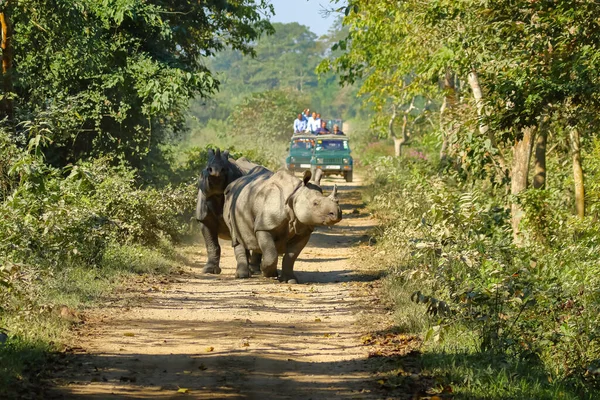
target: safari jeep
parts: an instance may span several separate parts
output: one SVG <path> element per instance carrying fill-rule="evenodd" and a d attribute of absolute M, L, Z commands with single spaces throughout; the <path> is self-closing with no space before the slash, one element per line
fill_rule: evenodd
<path fill-rule="evenodd" d="M 344 177 L 347 182 L 352 182 L 353 176 L 353 160 L 350 155 L 351 151 L 349 145 L 349 141 L 347 136 L 339 135 L 320 135 L 313 136 L 314 140 L 313 156 L 311 160 L 311 170 L 322 169 L 324 175 L 340 175 Z"/>
<path fill-rule="evenodd" d="M 302 172 L 311 169 L 311 160 L 313 153 L 314 145 L 316 136 L 312 135 L 294 135 L 290 141 L 289 154 L 286 160 L 287 169 L 294 172 Z"/>

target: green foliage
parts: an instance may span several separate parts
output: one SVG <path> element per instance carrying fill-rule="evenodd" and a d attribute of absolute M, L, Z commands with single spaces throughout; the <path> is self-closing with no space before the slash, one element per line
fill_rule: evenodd
<path fill-rule="evenodd" d="M 205 97 L 215 92 L 219 83 L 201 61 L 230 46 L 244 54 L 253 53 L 252 44 L 264 31 L 271 32 L 270 23 L 263 17 L 272 13 L 272 6 L 262 0 L 246 0 L 234 2 L 212 1 L 147 1 L 129 0 L 119 1 L 25 0 L 7 3 L 7 15 L 13 27 L 14 69 L 10 74 L 16 95 L 15 107 L 16 115 L 15 125 L 22 120 L 44 119 L 52 127 L 49 136 L 54 144 L 45 150 L 52 163 L 62 165 L 87 157 L 114 153 L 139 166 L 149 153 L 167 138 L 167 133 L 182 130 L 188 100 L 194 96 Z"/>
<path fill-rule="evenodd" d="M 318 39 L 308 27 L 293 23 L 273 23 L 275 34 L 262 37 L 256 43 L 256 58 L 251 59 L 243 56 L 239 51 L 234 50 L 221 52 L 208 62 L 208 67 L 214 71 L 218 71 L 217 77 L 221 82 L 219 93 L 212 99 L 199 99 L 193 102 L 190 107 L 191 114 L 200 121 L 202 126 L 206 126 L 210 119 L 226 120 L 237 106 L 245 102 L 256 93 L 276 91 L 296 94 L 305 101 L 294 113 L 310 108 L 320 113 L 325 117 L 348 119 L 357 115 L 360 111 L 360 105 L 356 95 L 357 88 L 353 87 L 339 88 L 336 76 L 332 73 L 316 76 L 315 67 L 325 56 L 332 44 L 345 34 L 346 30 L 338 20 L 332 27 L 327 35 Z M 293 122 L 293 117 L 286 116 L 286 121 Z"/>
<path fill-rule="evenodd" d="M 586 205 L 589 214 L 594 220 L 598 220 L 600 217 L 600 139 L 595 137 L 588 151 L 584 156 L 584 168 L 586 176 Z"/>
<path fill-rule="evenodd" d="M 256 137 L 267 143 L 274 141 L 282 141 L 287 142 L 293 132 L 292 124 L 298 113 L 300 113 L 307 101 L 300 93 L 288 92 L 280 90 L 275 90 L 271 91 L 263 92 L 253 94 L 241 104 L 235 108 L 229 119 L 231 130 L 231 134 L 246 137 Z"/>
<path fill-rule="evenodd" d="M 595 255 L 600 249 L 600 232 L 592 219 L 578 220 L 562 211 L 562 199 L 551 191 L 526 191 L 519 198 L 525 212 L 524 225 L 531 234 L 524 248 L 516 248 L 512 245 L 508 211 L 503 205 L 502 196 L 489 195 L 489 188 L 467 185 L 454 177 L 438 175 L 433 165 L 421 156 L 401 159 L 382 158 L 372 163 L 374 189 L 370 196 L 370 207 L 382 224 L 378 242 L 394 276 L 393 288 L 419 303 L 426 303 L 421 312 L 428 312 L 427 320 L 400 321 L 401 326 L 422 330 L 425 338 L 433 341 L 456 340 L 467 332 L 474 337 L 478 351 L 502 354 L 510 360 L 526 360 L 531 363 L 540 363 L 543 373 L 550 379 L 567 384 L 573 384 L 590 395 L 597 385 L 596 364 L 600 356 L 600 299 L 596 296 L 600 289 L 599 268 Z M 458 335 L 451 333 L 457 329 L 462 333 Z M 412 293 L 408 293 L 406 287 L 413 288 Z"/>
<path fill-rule="evenodd" d="M 20 177 L 19 187 L 0 206 L 2 239 L 0 243 L 0 256 L 9 258 L 17 262 L 42 262 L 47 265 L 59 265 L 68 260 L 80 260 L 93 265 L 99 261 L 107 244 L 112 241 L 121 242 L 131 241 L 149 245 L 157 244 L 162 236 L 177 241 L 186 230 L 185 216 L 190 216 L 194 197 L 194 192 L 187 187 L 158 189 L 137 189 L 135 181 L 135 172 L 125 167 L 112 167 L 107 158 L 66 167 L 62 170 L 47 166 L 39 160 L 26 155 L 12 166 L 11 172 Z"/>

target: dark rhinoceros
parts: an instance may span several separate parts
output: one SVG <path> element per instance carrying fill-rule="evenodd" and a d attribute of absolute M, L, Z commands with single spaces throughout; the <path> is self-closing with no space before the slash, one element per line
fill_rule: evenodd
<path fill-rule="evenodd" d="M 278 255 L 283 254 L 281 281 L 291 283 L 298 283 L 293 271 L 295 260 L 307 243 L 315 226 L 335 224 L 341 220 L 341 212 L 336 195 L 337 187 L 328 197 L 324 196 L 320 186 L 321 171 L 319 170 L 311 182 L 311 171 L 306 171 L 302 181 L 285 169 L 274 173 L 263 167 L 256 167 L 245 176 L 231 183 L 225 191 L 224 220 L 230 230 L 237 263 L 236 278 L 246 278 L 250 276 L 248 257 L 251 252 L 262 254 L 261 270 L 264 276 L 276 278 Z"/>
<path fill-rule="evenodd" d="M 222 152 L 217 147 L 216 151 L 208 149 L 208 162 L 199 179 L 196 213 L 195 217 L 199 221 L 205 242 L 208 260 L 202 272 L 217 274 L 221 273 L 220 262 L 221 249 L 217 238 L 230 239 L 229 230 L 223 219 L 224 191 L 229 184 L 248 173 L 251 169 L 257 166 L 244 158 L 236 160 L 229 158 L 229 151 Z M 259 260 L 255 259 L 253 263 L 258 270 Z"/>

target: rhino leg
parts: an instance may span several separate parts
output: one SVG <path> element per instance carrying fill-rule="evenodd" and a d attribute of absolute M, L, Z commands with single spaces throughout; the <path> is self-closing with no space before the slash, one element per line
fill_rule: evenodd
<path fill-rule="evenodd" d="M 310 239 L 310 235 L 305 235 L 303 236 L 295 236 L 292 240 L 287 243 L 286 250 L 283 257 L 282 268 L 282 273 L 279 279 L 282 282 L 286 282 L 292 284 L 299 283 L 293 272 L 294 263 L 299 255 Z"/>
<path fill-rule="evenodd" d="M 269 232 L 265 231 L 257 231 L 256 234 L 257 241 L 262 253 L 261 271 L 265 277 L 277 277 L 277 268 L 278 254 L 276 246 L 272 236 Z"/>
<path fill-rule="evenodd" d="M 202 234 L 204 238 L 207 255 L 207 261 L 203 271 L 204 273 L 217 274 L 221 274 L 221 268 L 219 267 L 221 250 L 218 239 L 218 222 L 213 218 L 206 218 L 205 221 L 200 222 Z"/>
<path fill-rule="evenodd" d="M 245 279 L 250 277 L 251 273 L 248 265 L 249 251 L 244 248 L 241 244 L 237 244 L 239 245 L 234 246 L 234 251 L 237 263 L 236 273 L 235 274 L 235 278 Z"/>
<path fill-rule="evenodd" d="M 260 267 L 261 262 L 262 258 L 262 254 L 255 251 L 252 251 L 250 259 L 249 268 L 250 266 L 250 272 L 253 274 L 258 274 L 261 272 Z"/>

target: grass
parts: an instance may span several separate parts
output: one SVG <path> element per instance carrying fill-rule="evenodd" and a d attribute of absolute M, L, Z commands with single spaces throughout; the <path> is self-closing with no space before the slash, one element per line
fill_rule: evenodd
<path fill-rule="evenodd" d="M 74 312 L 99 305 L 118 287 L 126 283 L 128 279 L 134 275 L 155 274 L 166 274 L 174 267 L 181 256 L 170 244 L 162 243 L 158 249 L 149 249 L 138 245 L 112 244 L 107 248 L 99 265 L 95 268 L 74 264 L 69 264 L 56 269 L 39 272 L 39 268 L 31 268 L 32 274 L 28 280 L 14 282 L 10 293 L 4 293 L 6 307 L 0 315 L 0 327 L 6 328 L 8 338 L 4 344 L 0 344 L 0 398 L 15 396 L 22 391 L 34 393 L 39 385 L 51 353 L 61 351 L 69 339 L 69 332 L 73 322 L 59 312 L 65 307 Z"/>

